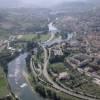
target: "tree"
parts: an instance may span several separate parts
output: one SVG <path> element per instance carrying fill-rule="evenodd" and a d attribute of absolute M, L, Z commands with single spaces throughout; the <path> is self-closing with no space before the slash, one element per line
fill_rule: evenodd
<path fill-rule="evenodd" d="M 43 86 L 39 84 L 37 85 L 36 85 L 35 89 L 39 94 L 45 98 L 46 98 L 46 92 L 44 86 Z"/>
<path fill-rule="evenodd" d="M 39 40 L 41 36 L 38 32 L 37 37 Z"/>

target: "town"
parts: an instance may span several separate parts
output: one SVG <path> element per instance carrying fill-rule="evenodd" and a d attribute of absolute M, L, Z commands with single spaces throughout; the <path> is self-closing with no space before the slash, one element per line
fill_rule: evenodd
<path fill-rule="evenodd" d="M 50 9 L 50 8 L 9 8 L 7 12 L 2 12 L 6 9 L 0 10 L 1 15 L 0 16 L 0 100 L 30 100 L 46 100 L 100 100 L 100 28 L 100 22 L 99 24 L 100 17 L 98 1 L 94 1 L 88 2 L 79 2 L 69 3 L 58 5 L 54 8 Z M 77 11 L 74 9 L 78 9 Z"/>

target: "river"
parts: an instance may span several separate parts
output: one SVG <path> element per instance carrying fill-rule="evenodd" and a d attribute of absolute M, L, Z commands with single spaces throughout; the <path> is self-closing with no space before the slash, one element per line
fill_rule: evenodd
<path fill-rule="evenodd" d="M 57 31 L 58 29 L 54 26 L 52 22 L 48 24 L 49 30 L 49 31 L 54 32 L 52 31 Z"/>
<path fill-rule="evenodd" d="M 26 63 L 25 58 L 26 58 L 28 54 L 26 53 L 22 54 L 19 55 L 21 56 L 19 56 L 8 64 L 8 80 L 11 87 L 13 93 L 21 100 L 44 100 L 43 98 L 39 96 L 36 92 L 32 91 L 31 85 L 29 83 L 26 78 L 28 74 L 27 73 Z M 51 38 L 45 43 L 46 45 L 51 44 L 51 41 L 54 36 L 54 35 L 57 30 L 57 28 L 52 24 L 54 23 L 51 23 L 48 25 L 49 29 L 49 30 L 51 34 Z M 72 36 L 70 33 L 68 36 L 68 41 Z M 57 40 L 52 41 L 55 43 L 56 42 L 57 42 L 61 41 L 57 39 Z"/>
<path fill-rule="evenodd" d="M 39 96 L 36 92 L 32 91 L 31 85 L 28 83 L 26 78 L 28 74 L 27 73 L 26 63 L 25 58 L 27 57 L 27 53 L 23 53 L 25 54 L 20 54 L 20 56 L 19 56 L 8 64 L 8 80 L 11 87 L 12 92 L 21 100 L 44 100 L 43 98 Z M 53 25 L 52 23 L 51 23 L 47 26 L 49 27 L 49 31 L 52 31 L 52 34 L 56 29 Z M 54 36 L 50 37 L 53 38 L 53 37 Z"/>
<path fill-rule="evenodd" d="M 23 53 L 25 54 L 20 54 L 20 56 L 19 56 L 8 64 L 8 80 L 11 87 L 13 93 L 21 100 L 43 100 L 45 99 L 41 99 L 43 98 L 39 96 L 36 92 L 32 91 L 31 85 L 30 85 L 25 77 L 27 76 L 27 71 L 25 58 L 27 57 L 27 53 Z"/>
<path fill-rule="evenodd" d="M 56 34 L 54 33 L 58 32 L 57 26 L 56 28 L 53 24 L 53 22 L 52 22 L 48 24 L 49 30 L 50 33 L 51 31 L 51 34 Z M 68 40 L 69 40 L 73 37 L 74 33 L 68 33 L 67 41 Z"/>

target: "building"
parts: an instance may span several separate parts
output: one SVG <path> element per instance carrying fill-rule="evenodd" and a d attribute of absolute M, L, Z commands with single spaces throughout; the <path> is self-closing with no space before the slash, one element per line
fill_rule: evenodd
<path fill-rule="evenodd" d="M 60 73 L 58 78 L 59 80 L 63 80 L 68 78 L 68 73 L 67 72 L 64 72 Z"/>

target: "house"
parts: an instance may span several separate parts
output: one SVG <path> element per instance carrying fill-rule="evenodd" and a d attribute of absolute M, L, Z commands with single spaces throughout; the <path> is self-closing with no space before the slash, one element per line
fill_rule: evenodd
<path fill-rule="evenodd" d="M 55 56 L 58 55 L 62 56 L 63 54 L 62 50 L 53 50 Z"/>
<path fill-rule="evenodd" d="M 59 74 L 58 78 L 59 80 L 63 80 L 68 78 L 68 73 L 67 72 L 63 72 Z"/>

